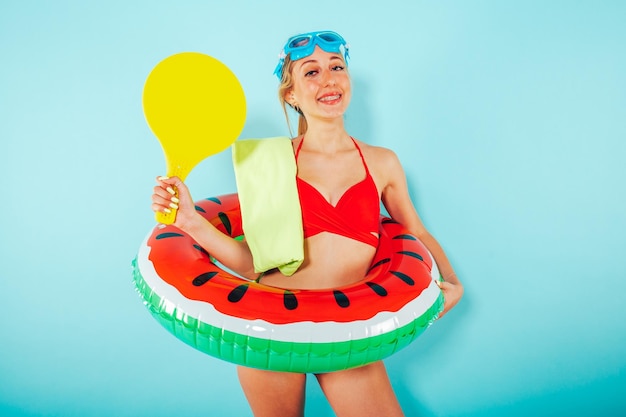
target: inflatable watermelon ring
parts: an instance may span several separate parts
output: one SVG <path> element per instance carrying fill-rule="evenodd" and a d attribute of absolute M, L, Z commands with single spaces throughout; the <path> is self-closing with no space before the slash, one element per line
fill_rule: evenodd
<path fill-rule="evenodd" d="M 430 254 L 422 244 L 399 224 L 388 218 L 381 218 L 380 241 L 376 255 L 364 280 L 348 286 L 322 290 L 294 290 L 271 287 L 236 276 L 220 267 L 211 256 L 190 237 L 173 226 L 158 225 L 149 233 L 133 263 L 134 283 L 150 312 L 164 327 L 181 340 L 204 353 L 244 366 L 279 371 L 306 373 L 330 372 L 363 365 L 385 358 L 409 344 L 436 320 L 443 307 L 443 296 L 435 280 L 439 279 L 439 274 Z M 196 208 L 204 217 L 223 232 L 233 237 L 243 236 L 237 194 L 231 194 L 199 201 Z"/>

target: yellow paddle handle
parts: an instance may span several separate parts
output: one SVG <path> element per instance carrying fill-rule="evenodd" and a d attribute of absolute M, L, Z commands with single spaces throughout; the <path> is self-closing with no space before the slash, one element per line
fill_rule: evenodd
<path fill-rule="evenodd" d="M 167 177 L 178 176 L 183 182 L 192 168 L 193 170 L 193 165 L 187 164 L 183 162 L 177 162 L 171 161 L 166 155 L 167 173 Z M 169 207 L 170 212 L 168 213 L 160 211 L 155 213 L 155 218 L 158 223 L 168 225 L 175 223 L 177 212 L 179 210 Z M 174 194 L 172 197 L 179 197 L 178 189 L 176 187 L 172 187 Z"/>
<path fill-rule="evenodd" d="M 177 211 L 177 209 L 169 208 L 170 212 L 168 213 L 160 211 L 156 212 L 155 215 L 156 221 L 161 224 L 169 225 L 174 223 L 176 219 Z M 174 196 L 178 197 L 178 193 L 177 189 L 174 188 L 175 193 Z"/>

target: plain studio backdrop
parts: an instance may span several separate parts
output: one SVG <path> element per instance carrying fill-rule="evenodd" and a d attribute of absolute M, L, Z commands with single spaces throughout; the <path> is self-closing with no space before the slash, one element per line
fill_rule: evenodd
<path fill-rule="evenodd" d="M 146 124 L 140 103 L 143 84 L 151 69 L 166 56 L 185 51 L 203 52 L 219 59 L 232 69 L 245 89 L 248 111 L 242 139 L 289 135 L 276 95 L 277 82 L 272 72 L 285 39 L 299 32 L 327 29 L 339 31 L 349 41 L 354 99 L 345 120 L 350 133 L 361 140 L 394 149 L 404 164 L 412 197 L 425 224 L 444 246 L 467 290 L 459 306 L 405 349 L 385 361 L 406 416 L 614 416 L 626 414 L 626 256 L 626 47 L 626 3 L 619 1 L 525 1 L 395 0 L 376 2 L 322 0 L 315 2 L 271 1 L 1 1 L 0 6 L 0 161 L 2 198 L 0 220 L 0 416 L 42 416 L 251 416 L 232 365 L 200 353 L 171 336 L 149 315 L 132 286 L 130 263 L 155 220 L 149 206 L 154 179 L 166 169 L 161 148 Z M 236 191 L 229 149 L 202 162 L 187 179 L 196 199 Z M 309 380 L 306 409 L 309 416 L 328 417 L 334 415 L 313 379 Z"/>

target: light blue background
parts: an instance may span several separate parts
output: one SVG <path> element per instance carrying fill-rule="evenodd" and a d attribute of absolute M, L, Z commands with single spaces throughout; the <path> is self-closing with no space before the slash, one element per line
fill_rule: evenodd
<path fill-rule="evenodd" d="M 157 61 L 180 51 L 200 51 L 222 60 L 237 74 L 247 95 L 248 117 L 242 138 L 288 135 L 275 91 L 274 64 L 283 41 L 294 33 L 319 29 L 336 29 L 350 41 L 354 99 L 346 121 L 352 134 L 370 143 L 394 148 L 405 165 L 412 196 L 425 223 L 445 247 L 467 290 L 461 304 L 410 346 L 386 361 L 391 377 L 407 416 L 615 416 L 626 412 L 626 256 L 626 52 L 626 3 L 619 1 L 424 1 L 388 0 L 383 2 L 203 1 L 1 1 L 0 6 L 0 208 L 0 416 L 251 416 L 232 365 L 194 351 L 164 331 L 143 307 L 131 284 L 130 262 L 153 221 L 149 203 L 153 179 L 164 171 L 163 154 L 142 116 L 141 95 L 144 80 Z M 233 192 L 234 180 L 228 151 L 204 161 L 189 177 L 188 182 L 196 198 Z M 333 416 L 314 379 L 309 381 L 307 411 L 309 416 Z"/>

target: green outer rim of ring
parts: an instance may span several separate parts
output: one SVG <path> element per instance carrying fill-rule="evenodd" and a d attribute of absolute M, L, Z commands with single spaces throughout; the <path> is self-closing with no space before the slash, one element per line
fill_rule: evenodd
<path fill-rule="evenodd" d="M 164 300 L 150 288 L 142 276 L 136 258 L 132 261 L 134 285 L 152 315 L 159 323 L 180 340 L 202 352 L 223 360 L 248 367 L 278 371 L 304 373 L 319 373 L 336 371 L 364 365 L 387 357 L 411 343 L 416 338 L 436 320 L 443 308 L 443 296 L 442 293 L 428 310 L 410 323 L 387 333 L 367 338 L 339 342 L 319 343 L 285 342 L 248 336 L 213 326 L 188 315 L 179 309 L 174 309 L 170 311 L 160 308 Z"/>

